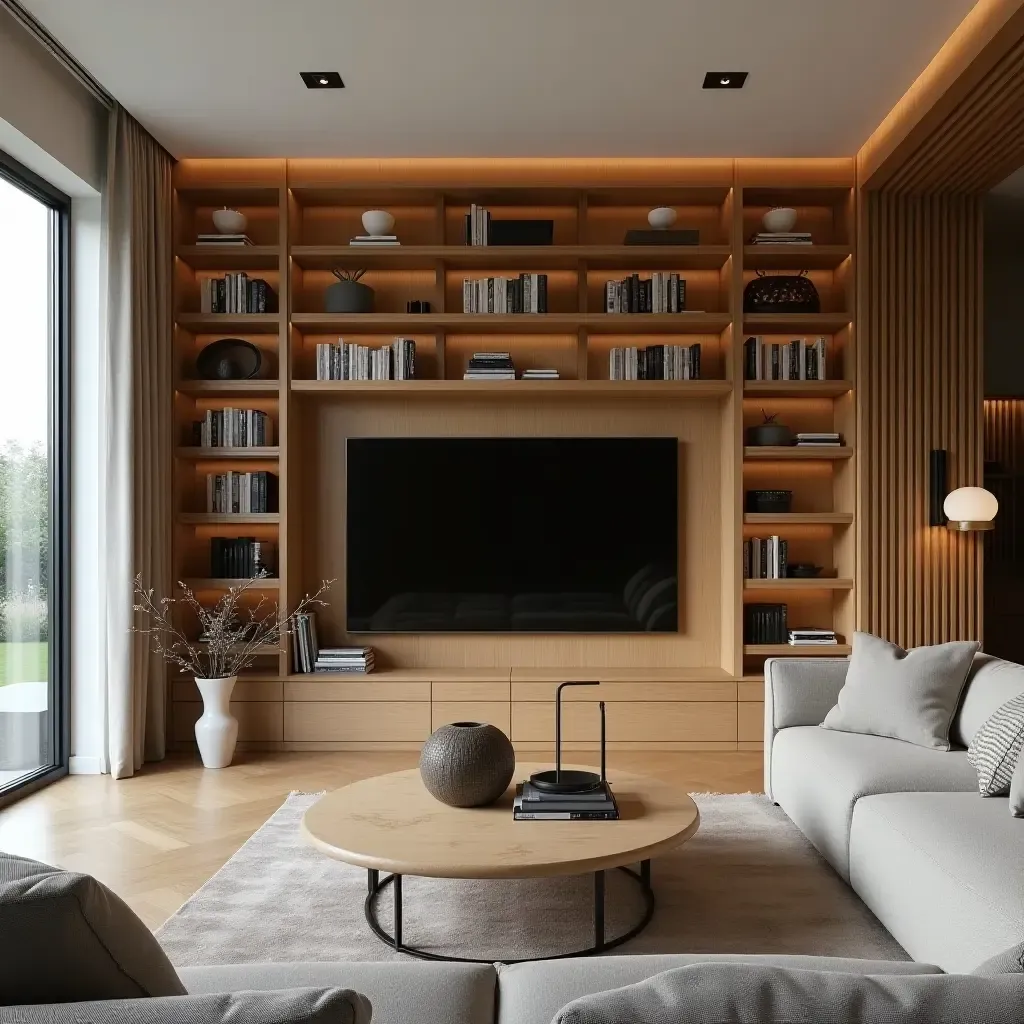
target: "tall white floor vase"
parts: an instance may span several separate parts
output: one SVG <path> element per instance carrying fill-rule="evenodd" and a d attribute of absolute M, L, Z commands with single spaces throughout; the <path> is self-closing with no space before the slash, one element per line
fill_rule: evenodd
<path fill-rule="evenodd" d="M 204 679 L 196 677 L 196 682 L 203 699 L 204 709 L 195 726 L 195 735 L 204 766 L 215 769 L 227 767 L 231 763 L 237 739 L 239 724 L 237 720 L 230 712 L 230 698 L 238 676 L 229 677 Z"/>

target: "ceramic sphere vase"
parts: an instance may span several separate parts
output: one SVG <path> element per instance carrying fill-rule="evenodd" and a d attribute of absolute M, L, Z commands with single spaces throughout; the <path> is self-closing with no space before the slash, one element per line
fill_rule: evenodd
<path fill-rule="evenodd" d="M 212 217 L 216 230 L 222 234 L 240 234 L 245 232 L 248 223 L 246 215 L 240 211 L 225 207 L 213 212 Z"/>
<path fill-rule="evenodd" d="M 783 207 L 769 209 L 762 218 L 763 227 L 767 232 L 778 233 L 792 232 L 797 222 L 797 210 L 793 208 Z"/>
<path fill-rule="evenodd" d="M 230 712 L 230 699 L 238 676 L 230 676 L 221 678 L 195 679 L 203 699 L 203 714 L 195 724 L 195 735 L 204 767 L 215 769 L 227 767 L 231 763 L 238 735 L 239 722 Z"/>
<path fill-rule="evenodd" d="M 420 772 L 425 788 L 438 800 L 452 807 L 476 807 L 493 803 L 505 792 L 514 775 L 515 757 L 511 742 L 501 730 L 491 725 L 477 722 L 459 722 L 439 727 L 428 739 L 421 751 Z"/>

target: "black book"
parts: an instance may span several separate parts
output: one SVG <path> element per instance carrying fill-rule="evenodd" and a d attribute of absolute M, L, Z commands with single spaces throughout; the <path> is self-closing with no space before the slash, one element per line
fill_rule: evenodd
<path fill-rule="evenodd" d="M 779 345 L 773 343 L 771 347 L 771 370 L 770 379 L 777 380 L 781 378 L 780 367 L 780 362 L 781 354 Z"/>
<path fill-rule="evenodd" d="M 788 574 L 788 540 L 781 540 L 779 543 L 779 574 L 780 578 L 786 578 Z"/>
<path fill-rule="evenodd" d="M 757 342 L 755 337 L 748 337 L 744 343 L 744 376 L 746 380 L 756 380 L 757 370 Z"/>
<path fill-rule="evenodd" d="M 548 313 L 547 304 L 548 274 L 539 274 L 537 279 L 538 291 L 538 309 L 540 313 Z"/>
<path fill-rule="evenodd" d="M 690 358 L 690 373 L 691 379 L 700 379 L 701 375 L 700 356 L 701 358 L 701 347 L 700 343 L 692 343 L 689 348 Z"/>
<path fill-rule="evenodd" d="M 639 312 L 641 308 L 641 285 L 638 274 L 633 274 L 630 278 L 630 307 L 628 312 L 633 313 Z"/>

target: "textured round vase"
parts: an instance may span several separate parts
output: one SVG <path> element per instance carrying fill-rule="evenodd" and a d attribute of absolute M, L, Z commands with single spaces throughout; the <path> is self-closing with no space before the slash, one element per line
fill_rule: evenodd
<path fill-rule="evenodd" d="M 247 217 L 240 211 L 225 207 L 213 212 L 212 217 L 216 230 L 222 234 L 241 234 L 245 232 L 247 225 Z"/>
<path fill-rule="evenodd" d="M 437 728 L 422 747 L 420 762 L 420 774 L 425 787 L 432 796 L 450 807 L 476 807 L 493 803 L 505 792 L 514 774 L 515 756 L 511 742 L 501 730 L 491 725 L 477 722 L 458 722 Z"/>
<path fill-rule="evenodd" d="M 204 711 L 195 726 L 195 734 L 204 767 L 216 769 L 227 767 L 231 763 L 238 735 L 239 723 L 230 712 L 230 698 L 238 676 L 204 679 L 196 677 L 196 682 L 203 699 Z"/>

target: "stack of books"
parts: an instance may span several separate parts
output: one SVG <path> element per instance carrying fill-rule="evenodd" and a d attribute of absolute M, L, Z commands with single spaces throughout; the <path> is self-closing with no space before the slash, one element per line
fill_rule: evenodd
<path fill-rule="evenodd" d="M 744 579 L 783 579 L 787 577 L 788 559 L 788 541 L 774 535 L 767 538 L 752 538 L 744 541 Z"/>
<path fill-rule="evenodd" d="M 686 281 L 680 278 L 679 274 L 656 272 L 648 279 L 641 279 L 637 273 L 621 281 L 609 280 L 606 284 L 606 313 L 673 313 L 686 311 Z"/>
<path fill-rule="evenodd" d="M 516 380 L 516 372 L 510 354 L 506 352 L 476 352 L 471 356 L 463 380 Z"/>
<path fill-rule="evenodd" d="M 198 235 L 196 244 L 200 246 L 227 245 L 236 246 L 253 245 L 252 240 L 245 234 L 234 234 L 204 233 Z"/>
<path fill-rule="evenodd" d="M 796 447 L 840 447 L 842 444 L 842 439 L 840 434 L 835 432 L 800 432 L 796 434 Z"/>
<path fill-rule="evenodd" d="M 204 314 L 217 313 L 227 313 L 238 314 L 275 312 L 276 296 L 266 281 L 259 279 L 250 280 L 245 272 L 228 273 L 222 278 L 203 278 L 200 282 L 200 312 Z"/>
<path fill-rule="evenodd" d="M 517 786 L 513 816 L 515 820 L 617 820 L 619 816 L 618 808 L 610 788 L 606 783 L 594 790 L 574 794 L 555 793 L 538 789 L 531 782 L 527 781 Z"/>
<path fill-rule="evenodd" d="M 688 346 L 676 345 L 657 345 L 639 349 L 635 347 L 611 348 L 609 358 L 609 380 L 700 380 L 700 363 L 701 347 L 699 342 Z"/>
<path fill-rule="evenodd" d="M 789 630 L 788 645 L 796 646 L 837 645 L 838 641 L 834 631 L 826 629 L 805 628 Z"/>
<path fill-rule="evenodd" d="M 314 671 L 326 673 L 365 674 L 374 671 L 374 652 L 372 647 L 344 647 L 342 648 L 324 648 L 319 650 L 314 664 Z"/>
<path fill-rule="evenodd" d="M 213 537 L 210 541 L 210 554 L 211 576 L 215 578 L 236 579 L 251 579 L 263 571 L 269 576 L 274 576 L 274 547 L 272 543 L 249 537 Z"/>
<path fill-rule="evenodd" d="M 810 232 L 760 232 L 751 237 L 751 244 L 756 245 L 768 244 L 773 245 L 812 245 L 812 238 Z"/>
<path fill-rule="evenodd" d="M 293 638 L 292 647 L 292 657 L 293 671 L 297 673 L 310 673 L 314 671 L 319 652 L 318 647 L 315 612 L 300 612 L 294 616 L 292 634 Z"/>
<path fill-rule="evenodd" d="M 349 246 L 396 246 L 401 244 L 396 235 L 390 234 L 386 235 L 357 235 L 350 239 Z"/>
<path fill-rule="evenodd" d="M 198 446 L 205 448 L 255 447 L 272 445 L 272 424 L 266 412 L 252 409 L 225 408 L 218 410 L 206 410 L 203 420 L 193 421 L 193 441 Z"/>
<path fill-rule="evenodd" d="M 487 277 L 475 279 L 463 279 L 463 313 L 488 313 L 505 315 L 528 313 L 547 313 L 548 275 L 523 273 L 516 278 L 496 277 Z"/>
<path fill-rule="evenodd" d="M 813 340 L 802 338 L 784 342 L 766 342 L 763 336 L 747 337 L 744 346 L 744 379 L 757 381 L 766 380 L 828 380 L 826 347 L 827 337 L 819 337 Z"/>
<path fill-rule="evenodd" d="M 787 606 L 783 604 L 752 603 L 744 606 L 744 642 L 748 644 L 786 644 L 789 633 L 787 626 Z"/>
<path fill-rule="evenodd" d="M 337 344 L 321 343 L 316 345 L 316 380 L 412 380 L 415 376 L 415 364 L 416 342 L 411 338 L 397 338 L 389 345 L 373 348 L 353 343 L 347 343 L 341 338 Z"/>
<path fill-rule="evenodd" d="M 520 379 L 527 380 L 542 380 L 559 379 L 559 373 L 556 369 L 548 368 L 538 368 L 524 370 Z"/>
<path fill-rule="evenodd" d="M 277 476 L 266 471 L 244 472 L 229 471 L 221 474 L 211 474 L 206 476 L 206 512 L 214 514 L 250 514 L 271 512 L 276 505 L 277 487 Z"/>
<path fill-rule="evenodd" d="M 466 227 L 466 244 L 472 246 L 485 246 L 489 244 L 489 229 L 491 216 L 489 211 L 481 205 L 471 204 L 470 213 L 465 217 Z"/>

